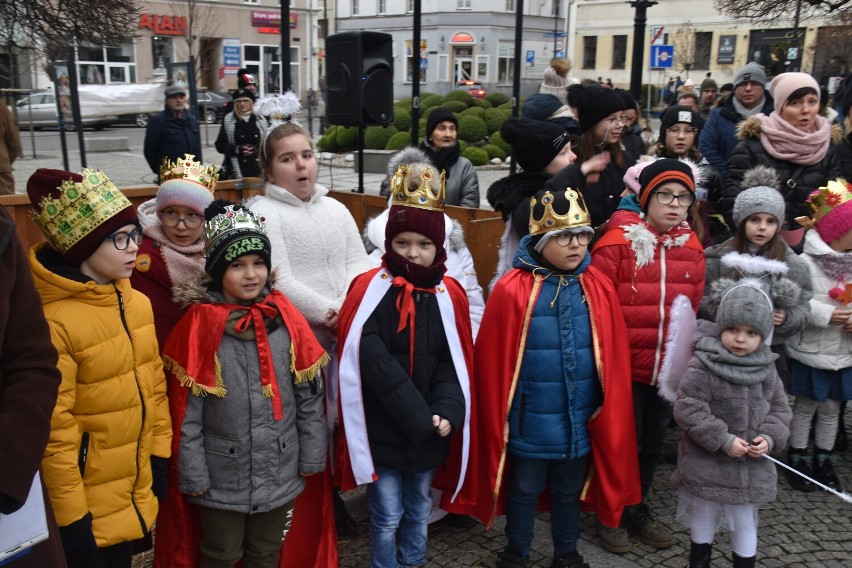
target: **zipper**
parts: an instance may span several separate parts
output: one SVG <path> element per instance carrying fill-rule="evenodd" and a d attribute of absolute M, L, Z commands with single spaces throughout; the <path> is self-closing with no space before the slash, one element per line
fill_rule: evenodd
<path fill-rule="evenodd" d="M 657 344 L 656 346 L 654 364 L 650 385 L 656 385 L 658 376 L 664 337 L 663 333 L 665 324 L 666 310 L 665 310 L 666 286 L 667 269 L 666 264 L 666 250 L 665 246 L 660 246 L 661 274 L 661 289 L 659 305 L 659 312 L 660 322 L 658 326 Z"/>

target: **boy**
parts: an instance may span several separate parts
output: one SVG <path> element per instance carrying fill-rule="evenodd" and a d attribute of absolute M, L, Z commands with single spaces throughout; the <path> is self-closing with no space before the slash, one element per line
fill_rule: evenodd
<path fill-rule="evenodd" d="M 35 245 L 30 252 L 30 264 L 59 357 L 58 367 L 62 377 L 43 464 L 44 479 L 55 514 L 69 567 L 130 566 L 134 541 L 147 536 L 157 516 L 159 498 L 164 495 L 167 459 L 170 453 L 171 431 L 163 372 L 149 299 L 131 288 L 129 281 L 142 235 L 132 204 L 101 171 L 85 170 L 80 174 L 58 170 L 39 169 L 28 179 L 27 192 L 34 207 L 33 217 L 49 242 Z"/>
<path fill-rule="evenodd" d="M 629 383 L 629 363 L 622 355 L 627 352 L 627 334 L 611 283 L 590 265 L 591 259 L 587 249 L 593 235 L 591 220 L 580 192 L 570 188 L 560 191 L 541 190 L 531 199 L 529 233 L 521 241 L 511 270 L 496 285 L 487 304 L 475 352 L 478 417 L 478 462 L 469 475 L 478 477 L 475 509 L 464 511 L 477 515 L 490 529 L 496 515 L 505 513 L 508 544 L 497 564 L 498 568 L 527 567 L 537 507 L 547 484 L 549 493 L 554 554 L 552 567 L 587 567 L 576 547 L 579 538 L 581 498 L 605 525 L 618 526 L 624 505 L 640 501 Z"/>
<path fill-rule="evenodd" d="M 443 211 L 444 176 L 437 176 L 431 164 L 418 163 L 401 165 L 391 180 L 391 207 L 386 228 L 386 241 L 382 267 L 365 273 L 355 279 L 340 312 L 340 400 L 344 448 L 341 453 L 344 490 L 366 482 L 370 513 L 370 549 L 373 568 L 425 565 L 427 522 L 432 506 L 430 491 L 436 472 L 453 450 L 451 463 L 441 468 L 444 479 L 435 479 L 435 486 L 445 491 L 444 500 L 452 500 L 463 483 L 469 446 L 470 397 L 469 380 L 472 345 L 467 299 L 461 284 L 445 276 L 445 223 Z M 397 528 L 400 534 L 399 551 L 396 546 Z M 450 435 L 462 429 L 462 436 Z"/>

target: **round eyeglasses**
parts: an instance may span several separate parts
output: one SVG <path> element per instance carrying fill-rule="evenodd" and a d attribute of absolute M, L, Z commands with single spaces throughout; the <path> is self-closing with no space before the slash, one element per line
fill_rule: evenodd
<path fill-rule="evenodd" d="M 168 227 L 177 227 L 182 221 L 187 229 L 194 229 L 200 227 L 204 220 L 203 216 L 193 213 L 191 213 L 183 218 L 173 211 L 167 210 L 160 214 L 160 217 L 162 224 Z"/>
<path fill-rule="evenodd" d="M 565 247 L 570 245 L 572 241 L 576 240 L 577 243 L 582 246 L 587 245 L 591 242 L 593 234 L 589 232 L 582 232 L 580 233 L 561 233 L 555 236 L 555 239 L 558 245 Z"/>
<path fill-rule="evenodd" d="M 142 229 L 138 227 L 129 232 L 123 231 L 114 233 L 106 237 L 106 239 L 112 240 L 114 246 L 117 250 L 122 251 L 127 249 L 132 240 L 137 246 L 142 245 L 143 239 Z"/>
<path fill-rule="evenodd" d="M 694 193 L 690 192 L 676 195 L 670 192 L 662 191 L 655 191 L 654 193 L 657 202 L 662 205 L 670 205 L 676 200 L 678 206 L 689 207 L 694 203 L 696 198 Z"/>

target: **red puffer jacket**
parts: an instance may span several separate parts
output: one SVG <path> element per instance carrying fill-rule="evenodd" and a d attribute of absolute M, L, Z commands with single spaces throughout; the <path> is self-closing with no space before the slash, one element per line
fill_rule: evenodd
<path fill-rule="evenodd" d="M 696 312 L 702 298 L 705 278 L 705 260 L 702 247 L 692 230 L 685 223 L 662 235 L 640 218 L 636 211 L 618 210 L 609 220 L 606 231 L 595 246 L 591 263 L 609 277 L 615 285 L 628 329 L 633 380 L 647 384 L 655 384 L 664 353 L 665 340 L 667 336 L 669 309 L 675 297 L 681 294 L 688 296 Z"/>

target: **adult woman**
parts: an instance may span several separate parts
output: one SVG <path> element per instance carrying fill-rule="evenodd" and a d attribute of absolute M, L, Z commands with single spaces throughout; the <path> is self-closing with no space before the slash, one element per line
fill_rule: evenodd
<path fill-rule="evenodd" d="M 221 179 L 239 179 L 245 177 L 260 177 L 262 173 L 258 157 L 259 149 L 269 130 L 267 120 L 254 112 L 255 93 L 251 90 L 242 88 L 233 91 L 233 111 L 225 115 L 215 144 L 217 151 L 225 155 Z"/>
<path fill-rule="evenodd" d="M 826 180 L 840 177 L 840 170 L 834 146 L 840 139 L 840 130 L 832 128 L 824 117 L 818 115 L 819 105 L 819 86 L 812 76 L 805 73 L 784 73 L 775 77 L 770 86 L 770 92 L 775 102 L 775 110 L 767 116 L 759 114 L 744 121 L 739 128 L 740 143 L 736 146 L 728 162 L 728 175 L 725 185 L 722 207 L 729 217 L 736 196 L 744 189 L 742 183 L 745 172 L 757 165 L 765 165 L 775 169 L 780 180 L 779 190 L 783 195 L 786 206 L 782 235 L 791 247 L 801 243 L 804 231 L 794 218 L 810 214 L 805 199 Z"/>

